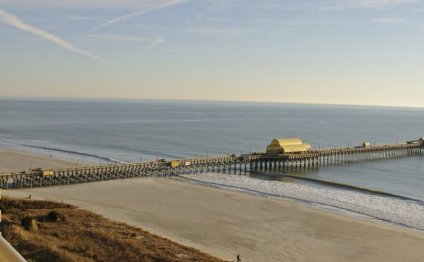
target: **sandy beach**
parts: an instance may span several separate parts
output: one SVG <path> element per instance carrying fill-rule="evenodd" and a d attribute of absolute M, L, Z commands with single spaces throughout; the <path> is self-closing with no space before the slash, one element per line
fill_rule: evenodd
<path fill-rule="evenodd" d="M 110 181 L 61 187 L 44 188 L 24 190 L 10 190 L 2 193 L 6 196 L 23 198 L 31 194 L 33 198 L 61 201 L 98 213 L 108 218 L 130 224 L 227 260 L 234 260 L 239 253 L 244 261 L 422 261 L 422 248 L 424 244 L 424 234 L 397 227 L 322 211 L 314 208 L 310 208 L 296 202 L 277 200 L 201 186 L 177 179 L 142 178 L 114 181 Z M 4 163 L 13 163 L 2 160 L 3 169 L 20 167 L 4 165 Z M 53 166 L 48 159 L 41 158 L 40 162 Z M 67 163 L 59 161 L 54 165 L 63 165 Z"/>
<path fill-rule="evenodd" d="M 73 166 L 76 166 L 76 163 L 59 159 L 55 159 L 53 156 L 47 155 L 38 154 L 27 152 L 22 152 L 9 149 L 5 148 L 0 148 L 0 174 L 7 174 L 13 171 L 20 171 L 27 170 L 31 167 L 32 168 L 61 168 Z"/>

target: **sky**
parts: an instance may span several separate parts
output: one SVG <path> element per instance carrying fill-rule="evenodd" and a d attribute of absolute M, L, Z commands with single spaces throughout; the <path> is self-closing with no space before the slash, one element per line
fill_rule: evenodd
<path fill-rule="evenodd" d="M 0 97 L 73 98 L 106 98 L 246 101 L 424 107 L 424 1 L 415 0 L 182 0 L 0 0 Z"/>

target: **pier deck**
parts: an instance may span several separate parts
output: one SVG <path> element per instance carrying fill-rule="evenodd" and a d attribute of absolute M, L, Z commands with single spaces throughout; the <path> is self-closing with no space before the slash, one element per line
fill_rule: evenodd
<path fill-rule="evenodd" d="M 250 154 L 218 156 L 177 160 L 105 165 L 99 166 L 89 166 L 74 168 L 50 170 L 46 174 L 26 171 L 0 176 L 0 189 L 6 189 L 27 188 L 77 184 L 100 181 L 148 176 L 169 176 L 189 173 L 204 172 L 228 172 L 261 170 L 272 169 L 305 168 L 372 160 L 420 155 L 424 154 L 424 141 L 420 140 L 413 143 L 408 143 L 384 145 L 373 145 L 361 147 L 344 147 L 314 150 L 310 150 L 306 152 L 273 155 L 265 153 L 254 153 Z"/>

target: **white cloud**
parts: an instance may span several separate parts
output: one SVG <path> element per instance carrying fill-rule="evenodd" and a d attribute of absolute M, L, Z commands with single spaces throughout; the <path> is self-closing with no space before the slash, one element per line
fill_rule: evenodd
<path fill-rule="evenodd" d="M 303 24 L 300 22 L 277 22 L 276 24 L 284 26 L 295 27 L 301 26 Z"/>
<path fill-rule="evenodd" d="M 153 47 L 154 47 L 165 42 L 164 39 L 158 38 L 159 39 L 155 39 L 151 42 L 150 46 Z"/>
<path fill-rule="evenodd" d="M 64 40 L 52 34 L 41 29 L 35 27 L 29 24 L 24 23 L 20 18 L 12 14 L 6 12 L 0 9 L 0 22 L 2 22 L 9 25 L 19 29 L 33 34 L 43 38 L 59 46 L 74 52 L 96 60 L 101 60 L 99 57 L 85 50 L 76 47 Z"/>
<path fill-rule="evenodd" d="M 326 25 L 341 26 L 345 26 L 350 25 L 349 23 L 338 21 L 312 21 L 309 23 L 319 25 Z"/>
<path fill-rule="evenodd" d="M 148 38 L 129 36 L 125 35 L 113 34 L 93 34 L 91 35 L 85 35 L 84 37 L 99 39 L 103 40 L 114 41 L 131 41 L 146 42 L 150 42 L 155 40 L 153 40 Z"/>
<path fill-rule="evenodd" d="M 97 20 L 93 17 L 82 16 L 72 15 L 66 15 L 62 17 L 73 20 L 79 20 L 83 21 L 92 20 Z"/>
<path fill-rule="evenodd" d="M 359 6 L 372 8 L 375 7 L 380 7 L 390 5 L 402 4 L 413 3 L 418 2 L 418 0 L 353 0 L 351 4 L 355 4 Z"/>
<path fill-rule="evenodd" d="M 403 19 L 399 18 L 386 18 L 382 17 L 384 18 L 377 18 L 371 19 L 371 22 L 376 23 L 396 24 L 407 24 L 411 23 Z"/>
<path fill-rule="evenodd" d="M 350 9 L 369 9 L 382 8 L 393 5 L 410 4 L 419 2 L 419 0 L 341 0 L 339 1 L 333 1 L 332 3 L 325 5 L 321 6 L 320 10 L 325 10 L 329 11 L 334 10 L 336 11 Z"/>
<path fill-rule="evenodd" d="M 122 6 L 135 5 L 139 5 L 150 0 L 35 0 L 31 1 L 27 0 L 0 0 L 0 4 L 4 6 L 6 5 L 15 6 L 22 8 L 28 7 L 31 8 L 106 8 Z"/>
<path fill-rule="evenodd" d="M 110 41 L 118 41 L 139 42 L 144 42 L 149 43 L 149 46 L 152 47 L 161 44 L 166 41 L 163 40 L 165 39 L 159 38 L 148 38 L 132 36 L 123 35 L 115 34 L 94 34 L 90 35 L 84 35 L 83 37 L 91 38 L 96 39 Z"/>
<path fill-rule="evenodd" d="M 243 34 L 248 33 L 256 33 L 260 31 L 256 29 L 235 29 L 215 28 L 191 28 L 193 29 L 188 29 L 185 31 L 192 33 L 202 35 L 206 35 L 215 36 L 219 35 L 230 36 L 234 36 Z"/>
<path fill-rule="evenodd" d="M 388 24 L 397 25 L 416 26 L 422 29 L 424 26 L 424 24 L 421 23 L 416 21 L 399 18 L 383 17 L 379 18 L 375 18 L 370 20 L 370 22 L 378 24 Z"/>
<path fill-rule="evenodd" d="M 153 11 L 165 8 L 184 3 L 186 1 L 184 0 L 153 0 L 151 1 L 144 1 L 142 5 L 139 7 L 137 11 L 129 13 L 113 18 L 98 26 L 99 27 L 104 27 L 121 22 L 125 20 L 126 20 L 149 13 Z"/>

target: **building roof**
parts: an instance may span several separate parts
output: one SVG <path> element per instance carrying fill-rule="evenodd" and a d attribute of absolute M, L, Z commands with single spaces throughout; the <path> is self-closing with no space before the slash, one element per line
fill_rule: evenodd
<path fill-rule="evenodd" d="M 268 151 L 266 152 L 274 152 L 278 151 L 282 153 L 304 152 L 309 150 L 312 147 L 308 144 L 304 144 L 300 138 L 280 138 L 272 140 L 271 144 L 267 146 L 266 150 Z"/>
<path fill-rule="evenodd" d="M 276 146 L 293 145 L 301 145 L 303 143 L 301 139 L 299 138 L 278 138 L 273 140 L 272 140 L 271 144 Z"/>

